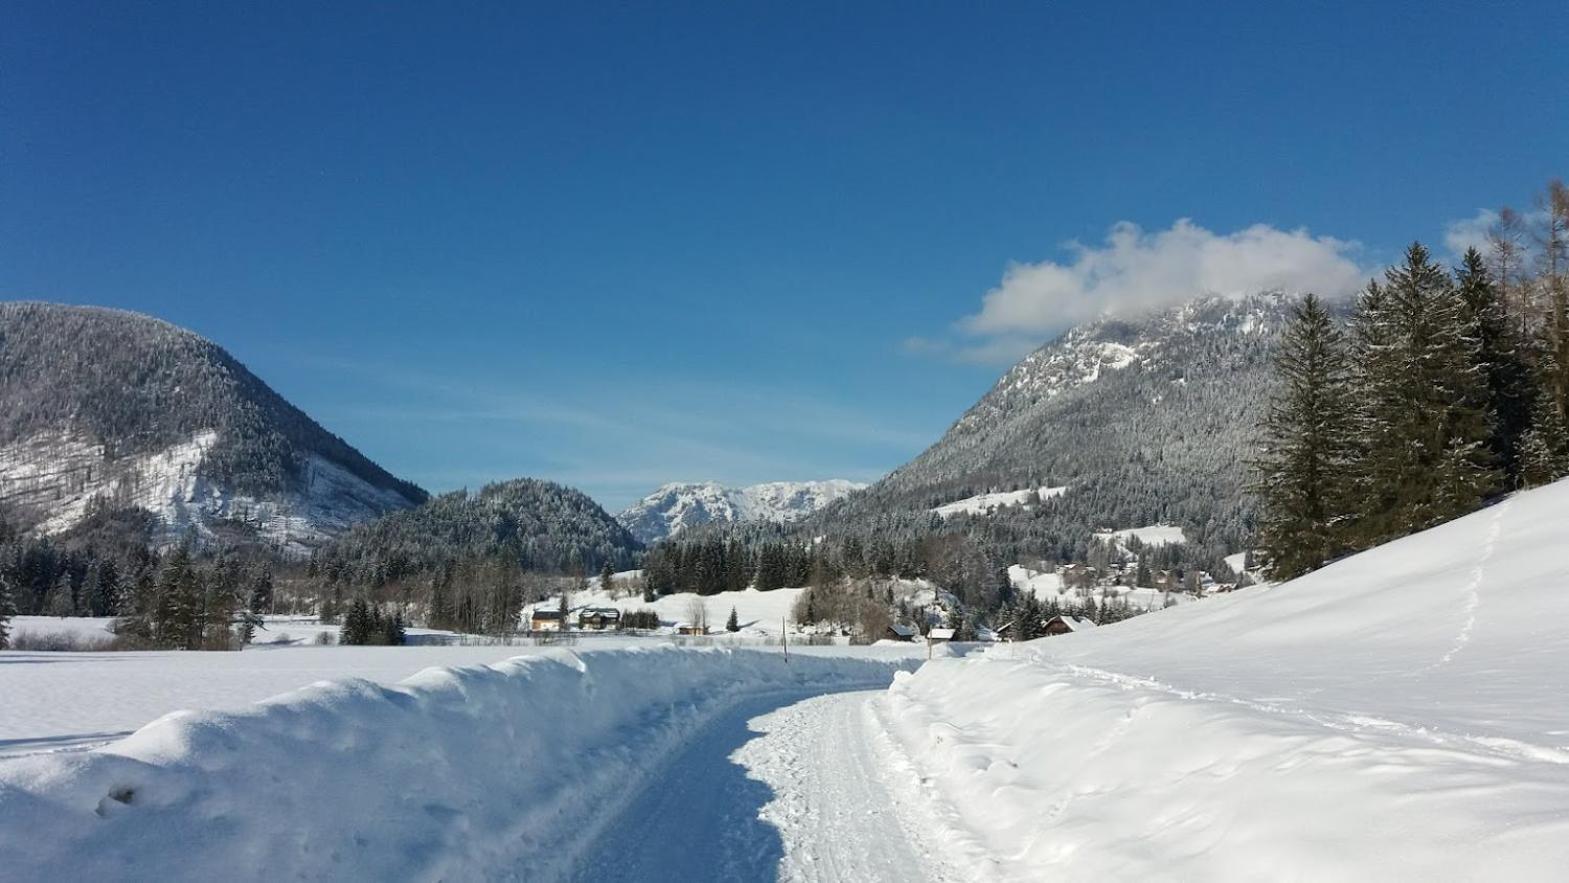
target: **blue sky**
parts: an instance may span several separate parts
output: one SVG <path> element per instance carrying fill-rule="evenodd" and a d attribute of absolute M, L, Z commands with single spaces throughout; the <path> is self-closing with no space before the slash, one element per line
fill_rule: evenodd
<path fill-rule="evenodd" d="M 1288 281 L 1334 287 L 1383 261 L 1414 237 L 1442 243 L 1446 225 L 1502 203 L 1524 204 L 1551 176 L 1569 174 L 1569 107 L 1561 72 L 1569 28 L 1560 3 L 1132 4 L 644 4 L 416 3 L 92 4 L 11 2 L 0 39 L 0 296 L 107 305 L 153 313 L 216 339 L 291 400 L 392 470 L 438 491 L 523 474 L 568 481 L 616 508 L 665 480 L 871 479 L 916 454 L 989 387 L 1008 360 L 1101 303 L 1160 301 L 1179 287 L 1252 284 L 1213 270 L 1214 263 L 1280 261 Z"/>

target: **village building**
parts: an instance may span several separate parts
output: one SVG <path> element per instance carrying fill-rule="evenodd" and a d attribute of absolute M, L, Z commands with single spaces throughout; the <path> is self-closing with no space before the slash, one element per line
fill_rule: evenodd
<path fill-rule="evenodd" d="M 884 639 L 905 642 L 914 641 L 919 635 L 919 630 L 913 625 L 896 623 L 888 626 L 883 637 Z"/>
<path fill-rule="evenodd" d="M 578 615 L 578 629 L 595 631 L 614 630 L 620 628 L 622 612 L 618 609 L 611 607 L 589 607 L 580 611 Z"/>
<path fill-rule="evenodd" d="M 549 609 L 539 608 L 531 611 L 529 627 L 531 632 L 549 632 L 554 631 L 558 632 L 564 630 L 564 618 L 560 609 Z"/>
<path fill-rule="evenodd" d="M 1044 625 L 1044 633 L 1049 636 L 1054 636 L 1090 630 L 1096 627 L 1095 622 L 1083 617 L 1058 615 L 1048 619 Z"/>

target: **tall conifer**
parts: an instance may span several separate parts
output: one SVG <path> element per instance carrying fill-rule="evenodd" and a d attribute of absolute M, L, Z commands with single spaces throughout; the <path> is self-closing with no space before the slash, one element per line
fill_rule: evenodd
<path fill-rule="evenodd" d="M 1262 502 L 1259 544 L 1266 554 L 1271 574 L 1285 580 L 1309 572 L 1336 556 L 1343 546 L 1342 536 L 1350 504 L 1347 470 L 1352 457 L 1352 406 L 1349 362 L 1343 337 L 1334 320 L 1318 298 L 1310 294 L 1294 309 L 1275 359 L 1278 387 L 1269 403 L 1262 428 L 1262 446 L 1255 489 Z M 1147 565 L 1141 562 L 1140 575 L 1147 575 Z"/>

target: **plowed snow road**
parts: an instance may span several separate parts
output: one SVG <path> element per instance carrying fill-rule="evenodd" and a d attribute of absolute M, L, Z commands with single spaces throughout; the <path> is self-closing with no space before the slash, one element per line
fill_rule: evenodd
<path fill-rule="evenodd" d="M 604 848 L 575 872 L 584 881 L 726 880 L 851 881 L 858 883 L 957 879 L 919 838 L 920 814 L 912 782 L 904 782 L 885 760 L 873 703 L 883 701 L 881 690 L 823 695 L 799 700 L 772 698 L 743 703 L 704 728 L 596 839 Z"/>

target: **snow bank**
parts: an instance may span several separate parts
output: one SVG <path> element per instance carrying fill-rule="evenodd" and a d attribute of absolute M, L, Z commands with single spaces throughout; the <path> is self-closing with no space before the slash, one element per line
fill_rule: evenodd
<path fill-rule="evenodd" d="M 1039 879 L 1560 879 L 1569 862 L 1569 675 L 1569 554 L 1569 483 L 1560 483 L 1280 585 L 1256 587 L 1084 633 L 990 650 L 983 657 L 940 661 L 895 681 L 885 711 L 885 725 L 931 791 L 942 838 L 990 877 Z"/>
<path fill-rule="evenodd" d="M 172 880 L 253 879 L 473 879 L 557 876 L 584 850 L 615 847 L 593 841 L 593 821 L 609 816 L 689 733 L 737 702 L 771 692 L 800 696 L 886 685 L 895 671 L 917 663 L 893 652 L 879 658 L 801 657 L 749 651 L 652 648 L 578 654 L 564 650 L 473 668 L 429 669 L 392 687 L 359 680 L 324 682 L 237 711 L 172 713 L 106 749 L 0 761 L 0 864 L 9 880 L 108 879 L 135 876 Z"/>

